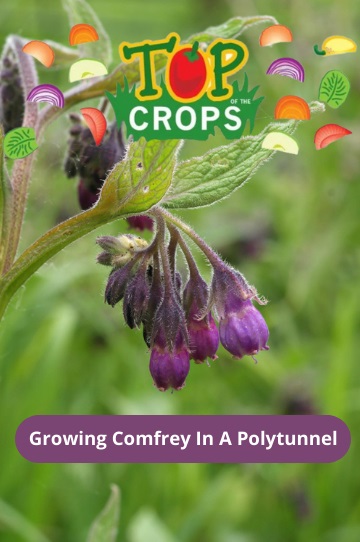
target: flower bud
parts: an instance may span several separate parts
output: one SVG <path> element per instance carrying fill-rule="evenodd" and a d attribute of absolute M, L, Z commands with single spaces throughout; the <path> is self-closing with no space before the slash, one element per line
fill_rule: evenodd
<path fill-rule="evenodd" d="M 184 289 L 184 305 L 186 312 L 186 318 L 189 337 L 190 354 L 192 359 L 197 363 L 203 363 L 207 358 L 216 359 L 216 355 L 219 345 L 219 333 L 214 320 L 210 312 L 202 314 L 206 308 L 208 301 L 208 288 L 206 282 L 199 276 L 190 279 Z"/>
<path fill-rule="evenodd" d="M 220 340 L 219 337 L 219 332 L 211 313 L 208 313 L 205 317 L 200 320 L 193 318 L 189 318 L 187 326 L 188 326 L 190 353 L 192 359 L 194 359 L 195 363 L 203 363 L 208 358 L 213 360 L 217 359 L 216 353 L 218 349 Z"/>
<path fill-rule="evenodd" d="M 141 265 L 138 271 L 128 284 L 125 292 L 123 306 L 123 313 L 125 321 L 130 328 L 139 327 L 144 316 L 150 295 L 150 287 L 145 266 Z"/>
<path fill-rule="evenodd" d="M 105 251 L 98 256 L 97 261 L 104 265 L 110 265 L 116 268 L 122 267 L 133 259 L 137 253 L 142 251 L 149 245 L 146 241 L 136 236 L 126 234 L 118 237 L 110 236 L 104 236 L 97 238 L 96 243 Z"/>
<path fill-rule="evenodd" d="M 87 187 L 82 179 L 80 179 L 77 187 L 78 193 L 78 198 L 80 206 L 82 210 L 86 210 L 90 208 L 97 202 L 99 195 L 98 188 L 94 192 Z"/>
<path fill-rule="evenodd" d="M 207 284 L 198 273 L 198 274 L 192 276 L 188 281 L 184 289 L 183 296 L 183 304 L 186 315 L 191 315 L 191 317 L 201 317 L 201 313 L 205 311 L 208 304 L 209 293 L 209 289 Z"/>
<path fill-rule="evenodd" d="M 185 380 L 189 371 L 190 366 L 189 362 L 190 358 L 188 344 L 188 335 L 185 322 L 185 316 L 183 311 L 174 294 L 169 297 L 164 297 L 156 312 L 151 343 L 150 371 L 155 384 L 161 392 L 169 388 L 180 389 L 185 385 Z"/>
<path fill-rule="evenodd" d="M 182 278 L 180 273 L 176 271 L 174 277 L 174 286 L 176 295 L 179 302 L 181 305 L 181 300 L 182 282 Z"/>
<path fill-rule="evenodd" d="M 128 281 L 131 277 L 133 267 L 135 263 L 133 260 L 123 267 L 115 269 L 110 273 L 106 287 L 105 294 L 105 301 L 113 307 L 124 297 L 126 286 Z"/>
<path fill-rule="evenodd" d="M 158 308 L 154 317 L 154 321 L 153 334 L 151 344 L 154 344 L 156 337 L 159 344 L 160 336 L 164 338 L 164 344 L 171 352 L 178 338 L 179 334 L 182 336 L 184 343 L 188 344 L 188 335 L 184 312 L 176 297 L 176 293 L 168 297 L 164 296 Z"/>
<path fill-rule="evenodd" d="M 149 266 L 147 275 L 150 285 L 150 293 L 147 308 L 142 320 L 143 324 L 143 338 L 149 349 L 151 345 L 151 338 L 153 334 L 154 323 L 155 321 L 155 316 L 159 307 L 163 300 L 164 294 L 164 287 L 161 275 L 157 267 L 154 268 Z"/>
<path fill-rule="evenodd" d="M 118 240 L 119 245 L 121 246 L 123 250 L 126 250 L 136 252 L 140 250 L 140 251 L 148 247 L 148 242 L 144 239 L 138 236 L 137 236 L 130 234 L 123 234 L 117 238 Z"/>
<path fill-rule="evenodd" d="M 238 272 L 223 263 L 221 266 L 214 268 L 214 271 L 211 288 L 211 298 L 214 304 L 219 319 L 224 318 L 231 308 L 232 299 L 247 300 L 256 296 L 256 290 L 248 284 L 245 278 Z"/>
<path fill-rule="evenodd" d="M 129 217 L 128 216 L 127 221 L 130 227 L 137 230 L 142 231 L 146 229 L 152 232 L 154 224 L 153 219 L 145 215 L 134 215 L 136 216 Z"/>
<path fill-rule="evenodd" d="M 186 342 L 181 330 L 177 333 L 173 347 L 169 348 L 166 344 L 166 338 L 163 330 L 160 330 L 156 336 L 152 347 L 149 367 L 155 386 L 161 391 L 166 391 L 169 387 L 179 391 L 184 387 L 186 378 L 189 372 L 190 366 L 190 357 Z"/>
<path fill-rule="evenodd" d="M 107 266 L 112 266 L 112 256 L 110 253 L 106 252 L 101 252 L 97 257 L 97 263 Z"/>
<path fill-rule="evenodd" d="M 220 339 L 223 346 L 235 357 L 239 359 L 246 355 L 255 356 L 260 350 L 268 350 L 267 342 L 269 337 L 269 331 L 265 321 L 262 315 L 253 305 L 250 299 L 244 301 L 233 296 L 228 302 L 228 310 L 224 318 L 220 318 Z"/>
<path fill-rule="evenodd" d="M 126 264 L 132 260 L 132 255 L 129 251 L 124 253 L 115 255 L 112 256 L 112 265 L 117 268 L 122 267 Z"/>
<path fill-rule="evenodd" d="M 265 321 L 261 314 L 253 305 L 251 300 L 254 299 L 261 302 L 254 287 L 249 285 L 244 277 L 238 272 L 223 264 L 215 268 L 212 283 L 212 297 L 214 305 L 220 321 L 219 324 L 220 340 L 223 346 L 235 357 L 239 359 L 246 355 L 255 355 L 261 350 L 268 350 L 267 341 L 269 337 L 269 331 Z"/>
<path fill-rule="evenodd" d="M 24 99 L 20 75 L 16 60 L 11 56 L 10 55 L 2 57 L 0 68 L 0 122 L 3 126 L 4 132 L 5 134 L 12 130 L 21 126 L 23 121 L 24 111 Z"/>
<path fill-rule="evenodd" d="M 103 236 L 96 239 L 96 242 L 102 249 L 111 254 L 117 254 L 122 253 L 124 248 L 118 237 L 110 236 Z"/>
<path fill-rule="evenodd" d="M 81 178 L 78 188 L 78 195 L 81 208 L 85 210 L 93 206 L 99 197 L 100 190 L 107 175 L 114 165 L 123 159 L 125 155 L 125 147 L 121 130 L 118 132 L 115 120 L 109 127 L 108 132 L 99 146 L 96 146 L 91 133 L 89 129 L 83 125 L 80 117 L 76 115 L 72 115 L 71 120 L 73 124 L 70 130 L 70 137 L 68 154 L 64 166 L 65 172 L 69 178 L 77 176 Z"/>

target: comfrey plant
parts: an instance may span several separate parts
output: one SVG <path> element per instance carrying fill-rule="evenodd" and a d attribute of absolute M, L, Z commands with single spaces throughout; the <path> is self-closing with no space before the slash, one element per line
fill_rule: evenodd
<path fill-rule="evenodd" d="M 243 137 L 228 144 L 186 161 L 179 161 L 180 140 L 126 140 L 115 122 L 109 122 L 107 132 L 101 144 L 96 146 L 89 130 L 78 115 L 79 106 L 91 99 L 100 98 L 99 109 L 106 114 L 108 107 L 105 91 L 114 93 L 117 85 L 134 85 L 139 82 L 140 73 L 138 61 L 118 64 L 110 74 L 81 81 L 64 94 L 64 107 L 60 108 L 50 104 L 43 106 L 25 99 L 38 83 L 34 58 L 21 50 L 27 41 L 17 36 L 8 36 L 1 58 L 0 112 L 2 128 L 0 142 L 0 211 L 1 215 L 0 248 L 0 318 L 17 290 L 40 266 L 73 241 L 109 222 L 125 218 L 134 227 L 140 230 L 147 228 L 154 231 L 153 238 L 149 244 L 135 235 L 125 234 L 114 237 L 100 237 L 96 240 L 102 251 L 98 257 L 98 263 L 111 267 L 105 293 L 105 301 L 113 307 L 122 301 L 125 322 L 131 328 L 142 327 L 144 339 L 150 350 L 150 371 L 156 386 L 161 390 L 183 388 L 192 358 L 197 364 L 215 358 L 220 342 L 234 357 L 253 356 L 268 348 L 269 330 L 256 305 L 265 303 L 239 272 L 228 265 L 186 224 L 171 211 L 208 206 L 226 197 L 246 182 L 258 168 L 274 154 L 273 150 L 263 148 L 262 143 L 267 134 L 275 130 L 286 134 L 294 133 L 298 120 L 271 122 L 259 135 Z M 33 129 L 39 145 L 46 129 L 62 113 L 70 110 L 70 140 L 65 166 L 66 176 L 78 178 L 78 197 L 82 212 L 58 225 L 43 235 L 21 254 L 17 255 L 34 158 L 39 150 L 13 161 L 3 158 L 3 135 L 20 126 Z M 110 65 L 111 47 L 100 21 L 83 0 L 63 0 L 72 25 L 80 22 L 92 24 L 98 31 L 100 40 L 71 49 L 47 40 L 55 52 L 55 65 L 68 66 L 80 57 L 93 56 Z M 205 47 L 220 37 L 237 38 L 250 26 L 260 23 L 277 24 L 271 16 L 239 17 L 188 38 L 186 44 L 200 43 Z M 212 284 L 207 284 L 201 275 L 188 244 L 189 239 L 202 251 L 212 268 Z M 184 286 L 177 268 L 177 254 L 181 250 L 189 269 Z M 153 61 L 157 72 L 163 70 L 166 58 L 157 54 Z M 322 109 L 322 105 L 316 102 L 309 105 L 312 112 Z"/>

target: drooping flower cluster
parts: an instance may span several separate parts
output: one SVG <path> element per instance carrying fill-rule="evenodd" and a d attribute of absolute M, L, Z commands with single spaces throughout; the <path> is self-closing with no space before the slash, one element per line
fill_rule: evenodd
<path fill-rule="evenodd" d="M 123 159 L 125 155 L 125 145 L 123 139 L 121 130 L 117 130 L 115 121 L 110 126 L 108 132 L 99 146 L 96 147 L 92 134 L 82 121 L 81 116 L 72 112 L 70 118 L 72 125 L 70 132 L 69 150 L 64 166 L 66 175 L 70 178 L 78 176 L 78 198 L 81 209 L 85 210 L 93 206 L 98 199 L 100 190 L 108 172 L 112 169 L 115 164 Z"/>
<path fill-rule="evenodd" d="M 115 164 L 123 160 L 125 156 L 126 148 L 122 132 L 122 130 L 117 128 L 116 121 L 110 122 L 108 131 L 100 145 L 96 146 L 92 135 L 89 129 L 82 120 L 80 115 L 73 113 L 69 117 L 72 123 L 70 130 L 69 146 L 67 156 L 65 160 L 64 169 L 68 178 L 78 177 L 78 183 L 77 187 L 79 204 L 82 210 L 86 210 L 92 207 L 97 201 L 99 197 L 101 188 L 108 174 Z M 150 217 L 144 216 L 134 216 L 127 219 L 128 223 L 131 228 L 141 231 L 148 229 L 152 232 L 153 226 L 153 221 Z"/>
<path fill-rule="evenodd" d="M 131 328 L 143 327 L 143 337 L 150 350 L 150 371 L 155 385 L 162 391 L 172 388 L 178 391 L 183 387 L 190 368 L 190 359 L 203 364 L 208 358 L 214 360 L 220 343 L 237 359 L 247 355 L 254 356 L 267 348 L 269 333 L 265 320 L 253 304 L 253 300 L 263 303 L 258 297 L 255 289 L 247 283 L 243 276 L 226 264 L 197 235 L 195 240 L 206 255 L 213 268 L 213 275 L 210 288 L 202 277 L 189 248 L 178 228 L 164 220 L 165 215 L 161 209 L 154 209 L 152 214 L 156 217 L 156 233 L 150 246 L 140 237 L 127 234 L 116 237 L 100 237 L 97 241 L 104 251 L 98 256 L 98 262 L 112 267 L 105 291 L 105 301 L 113 307 L 123 299 L 123 314 L 126 324 Z M 176 264 L 176 256 L 179 248 L 184 254 L 189 272 L 184 288 Z M 170 233 L 170 243 L 166 239 L 166 223 Z M 215 322 L 213 311 L 219 322 L 219 330 Z"/>

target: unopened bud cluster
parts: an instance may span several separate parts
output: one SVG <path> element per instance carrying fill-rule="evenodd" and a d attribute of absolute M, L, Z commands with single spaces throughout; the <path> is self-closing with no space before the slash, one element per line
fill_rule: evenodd
<path fill-rule="evenodd" d="M 18 65 L 13 54 L 9 50 L 9 53 L 1 59 L 0 68 L 0 123 L 3 127 L 5 134 L 13 129 L 20 127 L 22 125 L 24 113 L 24 98 L 21 79 Z"/>
<path fill-rule="evenodd" d="M 69 116 L 72 123 L 70 131 L 69 149 L 64 168 L 66 174 L 69 178 L 78 177 L 78 198 L 81 209 L 85 210 L 91 207 L 95 204 L 99 197 L 100 190 L 108 173 L 116 163 L 122 160 L 125 155 L 125 145 L 123 139 L 121 130 L 117 130 L 115 121 L 109 125 L 108 131 L 100 145 L 96 146 L 92 135 L 89 129 L 83 123 L 81 117 L 74 113 Z"/>
<path fill-rule="evenodd" d="M 69 117 L 72 124 L 70 131 L 70 136 L 68 144 L 68 152 L 65 160 L 64 169 L 68 178 L 78 177 L 78 183 L 77 188 L 79 205 L 82 210 L 86 210 L 90 208 L 98 201 L 103 184 L 108 174 L 116 164 L 124 159 L 126 152 L 126 146 L 123 137 L 122 130 L 117 129 L 116 120 L 109 124 L 108 130 L 101 144 L 97 147 L 90 131 L 83 122 L 80 115 L 73 113 Z M 133 216 L 128 219 L 128 223 L 131 228 L 141 231 L 147 229 L 153 231 L 153 221 L 150 217 L 144 216 Z"/>
<path fill-rule="evenodd" d="M 269 333 L 265 320 L 253 304 L 253 300 L 263 303 L 257 296 L 255 289 L 248 284 L 242 275 L 227 265 L 208 246 L 205 252 L 214 270 L 210 287 L 200 274 L 189 248 L 177 229 L 172 226 L 170 243 L 166 245 L 165 234 L 160 235 L 161 228 L 157 222 L 157 232 L 150 246 L 139 237 L 128 235 L 117 237 L 102 237 L 97 240 L 103 251 L 98 257 L 98 262 L 112 267 L 105 291 L 105 301 L 113 307 L 123 300 L 123 314 L 126 324 L 131 328 L 143 328 L 144 341 L 150 349 L 150 371 L 155 385 L 162 391 L 172 388 L 178 391 L 183 387 L 190 368 L 190 359 L 203 364 L 207 359 L 216 360 L 220 342 L 234 357 L 239 359 L 246 355 L 253 356 L 268 348 L 267 344 Z M 176 255 L 179 248 L 184 253 L 190 273 L 184 285 L 176 266 Z M 218 320 L 219 327 L 215 324 L 214 314 Z"/>
<path fill-rule="evenodd" d="M 105 250 L 97 256 L 97 261 L 103 265 L 111 266 L 115 268 L 119 268 L 131 261 L 136 253 L 146 248 L 148 244 L 145 240 L 140 237 L 129 234 L 125 234 L 118 237 L 109 236 L 105 236 L 98 239 L 97 243 Z"/>

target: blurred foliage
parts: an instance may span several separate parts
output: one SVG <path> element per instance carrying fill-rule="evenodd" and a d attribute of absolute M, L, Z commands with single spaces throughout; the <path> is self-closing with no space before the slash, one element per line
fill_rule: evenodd
<path fill-rule="evenodd" d="M 223 349 L 212 367 L 193 365 L 183 392 L 161 394 L 153 387 L 148 370 L 148 355 L 140 333 L 125 328 L 118 308 L 112 310 L 103 304 L 102 293 L 107 271 L 95 265 L 95 233 L 63 251 L 31 279 L 13 301 L 0 330 L 0 541 L 5 542 L 78 542 L 86 539 L 90 525 L 103 507 L 113 483 L 122 489 L 122 505 L 119 541 L 136 542 L 286 542 L 358 542 L 360 538 L 360 475 L 357 462 L 360 451 L 359 282 L 360 250 L 358 120 L 360 79 L 357 54 L 327 58 L 315 57 L 311 47 L 333 33 L 357 38 L 360 19 L 360 4 L 352 0 L 344 3 L 249 0 L 245 5 L 238 0 L 209 0 L 169 2 L 165 0 L 90 0 L 111 37 L 115 59 L 119 41 L 162 37 L 174 30 L 185 36 L 235 15 L 270 14 L 293 29 L 294 43 L 260 50 L 257 40 L 262 27 L 253 28 L 243 37 L 250 49 L 248 72 L 251 85 L 260 84 L 265 99 L 260 109 L 256 131 L 273 116 L 274 103 L 284 94 L 298 93 L 307 100 L 316 99 L 321 78 L 328 69 L 342 69 L 353 85 L 345 105 L 302 124 L 295 136 L 300 146 L 300 156 L 278 155 L 233 197 L 207 209 L 181 214 L 271 301 L 263 311 L 271 331 L 271 351 L 260 354 L 257 366 L 249 359 L 234 362 Z M 341 417 L 352 431 L 352 447 L 345 458 L 334 464 L 312 465 L 154 465 L 30 464 L 17 453 L 13 438 L 22 419 L 37 414 L 274 414 L 316 411 Z M 51 126 L 37 160 L 22 241 L 23 248 L 57 221 L 77 212 L 75 187 L 61 171 L 67 136 L 66 118 Z M 9 31 L 34 39 L 51 39 L 67 43 L 68 27 L 60 2 L 16 0 L 2 4 L 1 42 Z M 305 83 L 264 75 L 272 59 L 289 55 L 303 62 L 306 73 Z M 316 128 L 328 122 L 342 124 L 354 132 L 352 136 L 319 152 L 314 150 L 313 137 Z M 186 142 L 182 156 L 196 155 L 223 140 L 219 134 L 205 142 Z M 40 79 L 67 88 L 66 71 L 47 72 L 40 68 Z M 124 221 L 99 230 L 99 234 L 117 234 L 127 229 Z M 203 263 L 205 276 L 210 271 Z"/>

